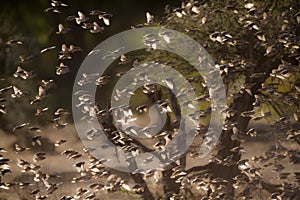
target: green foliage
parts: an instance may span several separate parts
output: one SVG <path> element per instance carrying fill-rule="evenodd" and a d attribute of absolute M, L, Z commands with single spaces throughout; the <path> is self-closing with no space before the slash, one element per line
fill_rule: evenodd
<path fill-rule="evenodd" d="M 216 63 L 216 67 L 220 68 L 226 85 L 229 97 L 238 92 L 243 88 L 251 87 L 253 81 L 266 77 L 270 75 L 273 77 L 266 80 L 265 84 L 277 84 L 276 89 L 278 89 L 278 93 L 270 94 L 263 93 L 263 98 L 271 99 L 270 104 L 280 110 L 288 100 L 278 101 L 284 95 L 294 97 L 295 101 L 290 100 L 288 106 L 292 109 L 284 109 L 279 115 L 293 114 L 294 110 L 298 116 L 299 105 L 296 100 L 298 96 L 293 86 L 299 78 L 299 48 L 300 40 L 296 33 L 300 33 L 299 22 L 298 3 L 291 1 L 258 1 L 246 3 L 242 1 L 207 1 L 198 2 L 194 1 L 190 1 L 183 4 L 182 8 L 170 12 L 164 19 L 160 26 L 183 32 L 187 34 L 201 44 L 213 58 Z M 158 60 L 164 63 L 170 62 L 171 58 L 173 67 L 182 72 L 188 78 L 195 76 L 193 68 L 180 59 L 172 57 L 168 53 L 155 51 L 148 59 Z M 274 66 L 285 69 L 286 76 L 283 79 L 273 73 Z M 198 91 L 203 91 L 199 82 L 195 86 Z M 227 102 L 233 102 L 230 97 Z"/>

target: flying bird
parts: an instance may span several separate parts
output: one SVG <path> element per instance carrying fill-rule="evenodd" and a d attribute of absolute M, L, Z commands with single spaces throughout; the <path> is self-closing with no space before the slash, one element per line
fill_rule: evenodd
<path fill-rule="evenodd" d="M 58 26 L 58 32 L 57 30 L 56 34 L 65 34 L 71 30 L 71 28 L 67 28 L 65 27 L 60 23 Z"/>

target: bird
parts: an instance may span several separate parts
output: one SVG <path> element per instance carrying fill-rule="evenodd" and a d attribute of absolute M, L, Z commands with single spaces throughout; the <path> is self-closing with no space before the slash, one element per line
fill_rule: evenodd
<path fill-rule="evenodd" d="M 76 20 L 77 17 L 74 15 L 70 15 L 66 17 L 65 20 L 66 21 L 71 21 Z"/>
<path fill-rule="evenodd" d="M 55 120 L 54 123 L 55 123 L 54 128 L 58 129 L 62 129 L 66 127 L 68 124 L 67 122 L 63 123 L 62 123 L 57 120 Z"/>
<path fill-rule="evenodd" d="M 72 28 L 67 28 L 63 26 L 64 25 L 60 23 L 58 26 L 58 32 L 57 30 L 56 34 L 64 34 L 68 33 L 71 29 Z"/>
<path fill-rule="evenodd" d="M 20 124 L 13 127 L 12 132 L 14 132 L 19 129 L 21 129 L 31 124 L 29 122 L 25 122 L 25 123 Z"/>
<path fill-rule="evenodd" d="M 44 86 L 39 86 L 38 89 L 38 95 L 36 95 L 35 99 L 33 99 L 30 103 L 31 105 L 41 101 L 47 97 L 48 96 L 47 91 L 48 88 L 46 87 L 50 85 L 46 85 Z"/>
<path fill-rule="evenodd" d="M 78 11 L 77 13 L 79 17 L 76 17 L 75 19 L 77 24 L 80 24 L 88 21 L 90 19 L 84 15 L 81 11 Z"/>
<path fill-rule="evenodd" d="M 86 170 L 84 168 L 85 162 L 81 161 L 76 163 L 75 162 L 74 167 L 75 167 L 77 172 L 81 173 L 82 172 Z"/>
<path fill-rule="evenodd" d="M 41 152 L 34 154 L 33 159 L 34 162 L 39 162 L 46 159 L 46 153 L 42 152 Z"/>
<path fill-rule="evenodd" d="M 104 27 L 100 27 L 97 22 L 93 22 L 92 27 L 92 29 L 90 29 L 91 34 L 92 33 L 98 33 L 103 31 L 104 29 Z"/>
<path fill-rule="evenodd" d="M 37 116 L 42 114 L 43 113 L 48 111 L 50 109 L 47 107 L 43 107 L 45 108 L 37 108 L 35 112 L 36 117 Z"/>
<path fill-rule="evenodd" d="M 103 13 L 98 14 L 98 18 L 101 20 L 103 20 L 104 24 L 108 26 L 110 25 L 110 19 L 112 16 L 113 15 L 105 12 L 101 12 Z"/>
<path fill-rule="evenodd" d="M 42 146 L 42 140 L 41 142 L 42 136 L 38 135 L 37 136 L 33 136 L 31 140 L 33 146 L 39 145 L 37 146 Z"/>
<path fill-rule="evenodd" d="M 141 105 L 140 105 L 136 107 L 136 109 L 139 113 L 146 112 L 148 111 L 149 107 L 149 105 L 145 104 Z"/>
<path fill-rule="evenodd" d="M 68 7 L 68 5 L 62 2 L 63 1 L 55 0 L 51 0 L 51 6 L 56 7 Z"/>
<path fill-rule="evenodd" d="M 62 145 L 67 142 L 67 140 L 61 139 L 62 140 L 57 140 L 54 145 L 56 147 L 58 147 Z"/>
<path fill-rule="evenodd" d="M 156 21 L 154 21 L 154 17 L 150 12 L 146 12 L 146 24 L 152 24 Z"/>
<path fill-rule="evenodd" d="M 21 145 L 17 144 L 15 144 L 15 152 L 17 153 L 21 153 L 25 151 L 25 150 L 29 150 L 31 148 L 22 147 Z"/>
<path fill-rule="evenodd" d="M 163 80 L 161 81 L 164 82 L 165 82 L 170 90 L 174 90 L 175 88 L 174 82 L 172 77 L 168 77 Z"/>
<path fill-rule="evenodd" d="M 13 86 L 12 89 L 13 89 L 13 93 L 11 95 L 12 98 L 19 98 L 23 96 L 23 95 L 29 93 L 24 91 L 23 91 L 15 86 Z"/>
<path fill-rule="evenodd" d="M 96 85 L 101 87 L 102 86 L 110 82 L 109 81 L 110 76 L 101 76 L 97 79 L 96 79 L 95 83 Z"/>
<path fill-rule="evenodd" d="M 30 126 L 32 127 L 28 127 L 26 130 L 33 132 L 42 132 L 40 128 L 36 126 Z"/>
<path fill-rule="evenodd" d="M 8 151 L 4 149 L 5 148 L 0 147 L 0 153 L 6 153 Z"/>
<path fill-rule="evenodd" d="M 92 10 L 88 12 L 90 13 L 88 14 L 93 15 L 99 15 L 107 12 L 100 10 Z"/>
<path fill-rule="evenodd" d="M 67 73 L 70 72 L 70 71 L 69 67 L 62 62 L 61 62 L 59 66 L 56 67 L 56 74 L 59 75 L 59 76 Z"/>
<path fill-rule="evenodd" d="M 130 63 L 132 60 L 125 55 L 123 53 L 120 58 L 120 60 L 119 64 L 121 65 Z"/>
<path fill-rule="evenodd" d="M 22 45 L 24 43 L 20 40 L 17 40 L 13 39 L 6 42 L 7 45 L 14 45 L 14 44 L 18 45 Z"/>
<path fill-rule="evenodd" d="M 68 149 L 70 150 L 66 150 L 61 153 L 63 155 L 67 156 L 67 158 L 72 159 L 76 159 L 82 156 L 79 152 L 75 151 L 76 150 Z"/>
<path fill-rule="evenodd" d="M 170 37 L 169 37 L 171 33 L 170 31 L 164 31 L 160 33 L 159 32 L 159 36 L 161 36 L 164 40 L 166 42 L 169 44 L 171 43 Z"/>
<path fill-rule="evenodd" d="M 8 91 L 12 89 L 13 86 L 11 85 L 12 86 L 8 86 L 0 89 L 0 94 L 3 94 Z"/>
<path fill-rule="evenodd" d="M 56 47 L 57 46 L 53 46 L 45 48 L 40 51 L 40 54 L 42 54 L 51 50 L 55 49 Z"/>
<path fill-rule="evenodd" d="M 55 7 L 48 7 L 50 8 L 46 8 L 44 11 L 44 12 L 49 13 L 62 13 Z"/>
<path fill-rule="evenodd" d="M 33 55 L 28 56 L 24 56 L 20 55 L 19 58 L 18 63 L 22 64 L 27 63 L 31 61 L 32 61 L 33 57 Z"/>
<path fill-rule="evenodd" d="M 25 80 L 30 79 L 36 76 L 36 73 L 33 71 L 27 71 L 22 68 L 20 67 L 22 66 L 18 66 L 16 72 L 12 75 L 17 78 L 18 77 L 20 77 Z"/>

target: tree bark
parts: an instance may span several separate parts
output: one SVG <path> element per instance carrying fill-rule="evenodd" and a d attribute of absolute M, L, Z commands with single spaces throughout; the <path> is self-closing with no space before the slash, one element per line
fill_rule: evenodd
<path fill-rule="evenodd" d="M 130 175 L 136 183 L 142 186 L 143 187 L 143 191 L 141 194 L 142 198 L 146 200 L 154 200 L 154 196 L 153 195 L 149 189 L 148 186 L 144 180 L 142 175 L 139 173 L 134 173 L 136 174 L 130 173 Z M 115 145 L 116 145 L 115 141 L 111 139 L 112 135 L 110 133 L 111 133 L 116 130 L 116 128 L 113 124 L 113 118 L 111 114 L 107 111 L 106 115 L 102 119 L 100 118 L 101 125 L 107 130 L 109 130 L 109 133 L 106 132 L 105 133 L 108 138 Z M 133 169 L 137 169 L 137 165 L 134 159 L 132 159 L 130 163 L 129 168 Z M 142 147 L 146 148 L 147 147 L 141 146 Z M 147 148 L 146 150 L 148 150 Z"/>

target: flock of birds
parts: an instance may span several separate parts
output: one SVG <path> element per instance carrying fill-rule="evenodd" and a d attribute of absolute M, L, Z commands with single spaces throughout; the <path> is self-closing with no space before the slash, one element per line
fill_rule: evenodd
<path fill-rule="evenodd" d="M 15 154 L 21 157 L 16 159 L 16 164 L 24 174 L 31 174 L 32 179 L 27 179 L 19 182 L 15 181 L 5 182 L 6 177 L 14 174 L 10 166 L 13 160 L 5 157 L 7 150 L 0 147 L 0 190 L 25 189 L 31 192 L 27 198 L 42 199 L 46 199 L 52 195 L 63 183 L 60 175 L 45 173 L 43 169 L 43 162 L 47 162 L 47 152 L 37 152 L 32 157 L 32 162 L 21 158 L 23 153 L 36 149 L 35 147 L 43 146 L 44 138 L 41 127 L 35 126 L 31 126 L 31 123 L 26 122 L 14 126 L 11 131 L 17 133 L 24 130 L 35 134 L 31 139 L 31 146 L 29 147 L 16 143 L 13 146 Z M 73 196 L 63 196 L 59 199 L 95 199 L 97 192 L 102 190 L 113 191 L 122 188 L 127 191 L 141 193 L 143 188 L 137 184 L 133 184 L 114 174 L 104 166 L 105 160 L 98 160 L 89 155 L 89 151 L 85 148 L 81 153 L 72 149 L 62 150 L 61 154 L 68 159 L 76 161 L 73 167 L 80 175 L 79 177 L 73 177 L 72 183 L 82 182 L 94 179 L 95 182 L 90 184 L 86 189 L 79 187 Z M 79 26 L 93 34 L 99 33 L 105 30 L 104 26 L 110 26 L 112 14 L 98 10 L 91 10 L 88 17 L 79 10 L 76 15 L 68 16 L 65 21 L 67 22 L 74 21 Z M 56 68 L 56 74 L 59 76 L 67 73 L 71 70 L 64 62 L 71 59 L 74 53 L 82 51 L 80 47 L 70 44 L 71 45 L 62 44 L 57 56 L 60 63 Z M 19 78 L 23 80 L 32 79 L 38 75 L 32 70 L 28 71 L 21 65 L 32 61 L 37 54 L 29 57 L 19 56 L 19 65 L 13 75 L 14 78 Z M 48 97 L 49 90 L 55 87 L 55 82 L 52 78 L 48 80 L 42 80 L 42 84 L 38 88 L 38 94 L 28 103 L 31 105 L 37 105 Z M 53 113 L 55 117 L 51 121 L 56 129 L 64 129 L 68 124 L 65 120 L 70 113 L 63 108 L 59 108 Z M 17 85 L 12 85 L 0 89 L 0 95 L 7 98 L 7 94 L 10 94 L 11 98 L 21 98 L 30 92 L 22 91 Z M 46 13 L 62 13 L 62 10 L 69 6 L 61 1 L 51 0 L 51 7 L 44 9 Z M 65 34 L 72 30 L 64 24 L 59 22 L 56 34 Z M 13 46 L 22 46 L 24 41 L 16 40 L 11 40 L 5 43 L 8 47 Z M 3 116 L 8 115 L 5 105 L 7 101 L 5 98 L 1 98 L 1 106 L 0 111 Z M 36 108 L 35 115 L 39 116 L 50 111 L 48 107 Z M 53 146 L 58 149 L 69 141 L 66 139 L 61 139 L 54 142 Z M 56 45 L 40 50 L 39 55 L 56 49 Z M 99 78 L 97 84 L 103 84 L 104 80 Z M 88 164 L 84 161 L 77 161 L 85 156 L 84 160 L 88 160 Z M 105 177 L 105 182 L 96 181 L 103 177 Z M 121 62 L 125 59 L 123 55 Z M 22 193 L 19 198 L 23 198 Z"/>
<path fill-rule="evenodd" d="M 31 162 L 22 158 L 23 154 L 43 145 L 44 139 L 41 127 L 33 126 L 28 121 L 14 126 L 12 132 L 17 133 L 25 130 L 33 133 L 30 146 L 15 143 L 13 148 L 17 158 L 13 160 L 7 158 L 7 150 L 0 147 L 0 190 L 28 189 L 30 198 L 37 199 L 48 199 L 65 183 L 61 175 L 45 173 L 43 169 L 43 163 L 47 161 L 48 152 L 38 152 L 33 154 Z M 54 148 L 64 157 L 74 161 L 73 168 L 77 175 L 72 178 L 71 183 L 90 183 L 87 187 L 78 187 L 74 195 L 61 195 L 60 200 L 83 199 L 99 199 L 99 192 L 120 190 L 140 194 L 144 193 L 145 185 L 126 180 L 104 165 L 109 160 L 105 158 L 98 160 L 89 153 L 94 150 L 86 148 L 81 150 L 69 149 L 63 149 L 64 144 L 68 143 L 68 139 L 60 139 L 53 143 Z M 285 172 L 282 162 L 287 160 L 292 164 L 300 164 L 300 156 L 298 151 L 289 149 L 277 143 L 261 156 L 256 156 L 251 159 L 242 159 L 237 164 L 241 174 L 233 178 L 233 189 L 240 191 L 241 196 L 245 198 L 250 196 L 262 179 L 262 171 L 271 166 L 278 175 L 280 186 L 284 192 L 275 192 L 271 194 L 271 200 L 280 200 L 285 195 L 293 192 L 300 182 L 300 172 Z M 210 173 L 191 173 L 181 165 L 174 164 L 170 178 L 181 185 L 181 193 L 169 195 L 169 199 L 183 199 L 185 195 L 192 195 L 191 186 L 209 195 L 214 194 L 214 199 L 223 199 L 230 192 L 227 186 L 228 180 L 218 177 Z M 176 129 L 169 131 L 163 131 L 156 135 L 148 134 L 155 126 L 137 130 L 129 125 L 126 129 L 131 135 L 118 130 L 105 129 L 113 142 L 134 155 L 153 150 L 137 141 L 134 136 L 144 135 L 145 137 L 154 141 L 153 148 L 163 152 L 166 146 L 176 135 Z M 102 122 L 109 124 L 110 117 L 113 113 L 117 121 L 122 124 L 127 124 L 136 120 L 133 113 L 139 113 L 148 112 L 150 105 L 144 104 L 136 107 L 124 106 L 100 109 L 96 106 L 91 106 L 92 96 L 85 91 L 77 91 L 74 95 L 78 96 L 79 103 L 75 106 L 88 115 L 84 120 L 99 118 Z M 111 23 L 112 14 L 99 10 L 91 10 L 88 15 L 80 11 L 75 15 L 68 16 L 64 22 L 74 21 L 77 25 L 93 34 L 100 33 Z M 83 51 L 79 46 L 62 44 L 58 54 L 59 66 L 56 67 L 56 74 L 59 76 L 70 72 L 70 68 L 65 64 L 66 60 L 72 59 L 75 53 Z M 14 99 L 21 98 L 29 93 L 15 85 L 11 85 L 0 89 L 0 113 L 3 117 L 8 114 L 5 105 L 9 96 Z M 49 91 L 55 87 L 55 80 L 43 80 L 37 91 L 37 95 L 30 100 L 29 105 L 37 105 L 48 97 Z M 95 84 L 99 87 L 109 83 L 111 76 L 83 73 L 77 84 L 81 86 L 88 84 Z M 25 70 L 22 64 L 32 61 L 35 55 L 26 57 L 20 56 L 19 65 L 12 76 L 24 80 L 32 79 L 38 75 L 32 70 Z M 299 132 L 290 128 L 290 118 L 282 117 L 272 124 L 282 130 L 287 130 L 287 139 L 294 140 L 299 144 Z M 53 113 L 55 117 L 50 121 L 57 130 L 65 128 L 68 124 L 66 120 L 71 113 L 63 108 L 59 108 Z M 139 73 L 133 82 L 137 85 L 140 81 L 147 82 L 143 85 L 142 92 L 146 95 L 150 95 L 156 92 L 157 88 L 151 83 L 151 79 L 147 73 Z M 208 36 L 214 42 L 233 45 L 237 44 L 232 35 L 226 32 L 214 32 Z M 182 8 L 174 9 L 174 16 L 181 19 L 190 14 L 199 15 L 200 11 L 196 5 L 189 3 Z M 255 110 L 241 112 L 241 117 L 250 118 L 255 121 L 269 119 L 272 115 L 270 111 L 264 111 L 258 116 Z M 5 181 L 14 174 L 10 165 L 15 162 L 23 174 L 29 175 L 30 179 L 22 181 Z M 60 1 L 51 0 L 51 6 L 44 12 L 56 14 L 62 13 L 68 5 Z M 143 171 L 137 170 L 133 173 L 141 173 L 144 179 L 153 179 L 156 183 L 160 183 L 162 179 L 161 171 Z M 195 109 L 191 101 L 211 103 L 210 95 L 204 94 L 193 100 L 187 99 L 180 105 L 186 108 Z M 286 70 L 293 68 L 287 63 L 283 61 L 280 67 L 272 72 L 271 76 L 286 80 Z M 173 109 L 171 103 L 167 98 L 156 102 L 160 113 L 172 113 Z M 134 95 L 134 91 L 129 88 L 117 89 L 113 97 L 116 101 Z M 231 166 L 235 164 L 232 157 L 223 158 L 213 155 L 209 161 L 226 166 Z M 211 112 L 211 107 L 204 110 L 199 110 L 188 117 L 195 121 L 207 117 Z M 266 41 L 265 35 L 260 30 L 257 24 L 249 22 L 244 26 L 258 32 L 257 37 L 262 42 Z M 273 84 L 263 84 L 260 91 L 280 95 L 277 91 L 277 86 Z M 122 55 L 119 62 L 120 65 L 131 63 L 133 67 L 138 66 L 138 61 Z M 254 94 L 256 100 L 253 104 L 255 109 L 271 102 Z M 146 45 L 155 50 L 157 40 L 150 35 L 145 35 Z M 72 30 L 63 23 L 59 23 L 56 34 L 66 34 Z M 194 89 L 182 88 L 175 98 L 183 98 L 188 96 Z M 91 128 L 85 135 L 89 141 L 100 131 Z M 175 84 L 172 78 L 164 76 L 163 81 L 172 90 Z M 154 16 L 147 11 L 145 26 L 155 22 Z M 48 107 L 36 109 L 35 113 L 37 117 L 50 111 Z M 5 45 L 12 46 L 21 46 L 24 42 L 17 40 L 10 40 Z M 123 49 L 120 47 L 102 59 L 111 59 Z M 251 3 L 246 3 L 245 7 L 250 14 L 255 11 L 255 5 Z M 282 95 L 281 99 L 291 104 L 296 102 L 298 98 L 289 98 Z M 238 146 L 229 150 L 232 152 L 245 153 L 244 147 Z M 257 132 L 254 128 L 243 134 L 256 138 Z M 171 43 L 167 32 L 158 36 L 167 43 Z M 41 50 L 40 54 L 55 50 L 57 46 L 52 46 Z M 236 111 L 228 109 L 226 112 L 227 118 L 236 115 Z M 251 85 L 244 85 L 243 90 L 251 95 Z M 263 77 L 265 73 L 256 73 L 251 75 L 253 79 Z M 272 45 L 266 48 L 266 55 L 270 55 L 274 50 Z M 228 73 L 228 66 L 218 65 L 223 73 Z M 206 131 L 208 127 L 199 127 L 199 135 Z M 149 157 L 144 160 L 145 165 L 151 162 L 154 157 Z M 197 153 L 190 150 L 190 156 L 197 157 Z M 201 24 L 207 23 L 207 18 L 201 18 Z M 125 72 L 119 72 L 114 76 L 121 77 Z M 233 126 L 234 134 L 238 134 L 238 130 Z M 240 93 L 230 96 L 236 99 Z M 295 183 L 289 183 L 292 178 L 296 179 Z M 97 50 L 90 52 L 90 54 L 96 54 Z M 178 125 L 175 121 L 172 126 L 176 127 Z M 239 65 L 246 65 L 242 60 Z M 216 146 L 217 150 L 225 147 Z M 152 65 L 160 65 L 153 61 Z M 203 197 L 202 199 L 210 199 L 210 197 Z M 106 149 L 105 145 L 100 147 Z"/>

